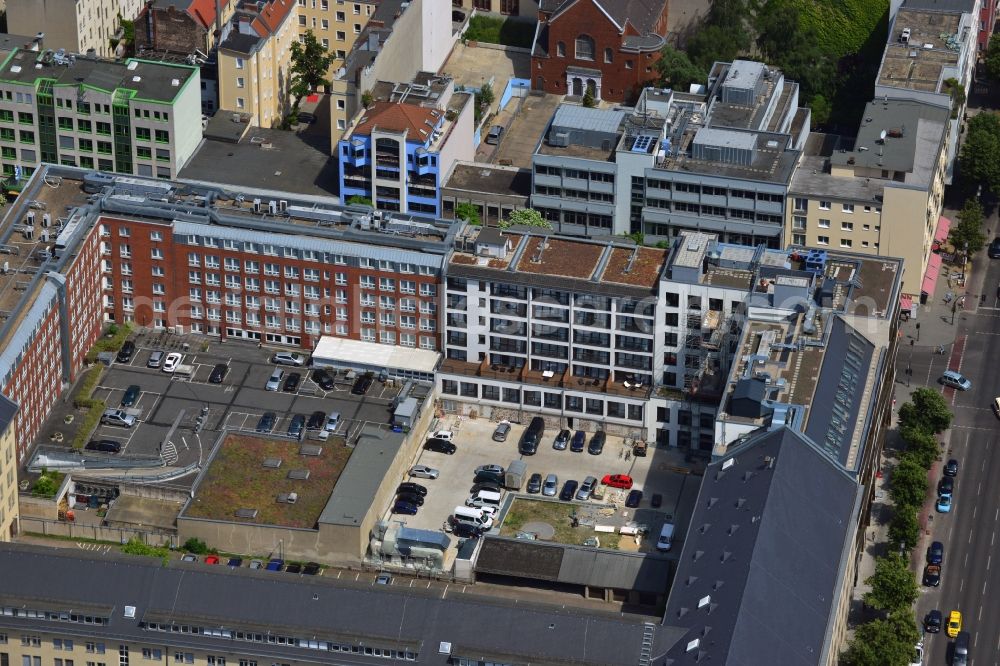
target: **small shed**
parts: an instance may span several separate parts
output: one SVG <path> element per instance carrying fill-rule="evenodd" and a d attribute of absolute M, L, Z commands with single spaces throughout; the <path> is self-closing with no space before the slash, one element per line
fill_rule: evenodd
<path fill-rule="evenodd" d="M 730 400 L 729 413 L 733 416 L 756 419 L 771 413 L 771 409 L 763 404 L 767 395 L 766 381 L 762 378 L 754 377 L 741 379 L 735 386 Z"/>
<path fill-rule="evenodd" d="M 413 423 L 417 420 L 419 411 L 417 398 L 412 397 L 408 397 L 399 404 L 394 411 L 393 416 L 393 423 L 398 426 L 405 427 L 412 427 Z"/>
<path fill-rule="evenodd" d="M 509 240 L 500 229 L 493 227 L 483 227 L 480 231 L 475 241 L 475 248 L 477 256 L 487 257 L 502 258 L 506 256 L 508 248 Z"/>

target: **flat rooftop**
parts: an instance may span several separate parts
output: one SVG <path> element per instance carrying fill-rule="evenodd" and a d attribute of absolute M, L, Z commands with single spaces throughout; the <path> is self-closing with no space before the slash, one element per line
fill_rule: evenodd
<path fill-rule="evenodd" d="M 647 287 L 657 284 L 665 266 L 668 254 L 668 250 L 639 246 L 634 248 L 616 247 L 612 248 L 611 253 L 600 279 L 604 281 Z"/>
<path fill-rule="evenodd" d="M 889 35 L 889 42 L 884 52 L 881 66 L 877 78 L 877 85 L 928 92 L 941 92 L 940 87 L 943 81 L 942 72 L 945 68 L 957 66 L 962 42 L 961 25 L 961 12 L 954 11 L 914 9 L 903 6 L 899 11 L 893 24 L 894 32 Z M 902 41 L 905 30 L 909 31 L 907 41 Z"/>
<path fill-rule="evenodd" d="M 188 80 L 199 75 L 198 68 L 185 65 L 131 59 L 121 62 L 78 56 L 62 55 L 62 62 L 56 62 L 51 51 L 38 52 L 16 49 L 0 67 L 0 79 L 33 86 L 38 79 L 55 79 L 55 87 L 71 87 L 74 91 L 81 86 L 91 87 L 110 94 L 119 89 L 132 90 L 138 98 L 162 102 L 172 102 L 183 88 Z"/>
<path fill-rule="evenodd" d="M 800 152 L 792 149 L 788 149 L 789 136 L 784 134 L 743 130 L 719 130 L 713 123 L 712 128 L 719 132 L 727 132 L 726 136 L 741 136 L 745 142 L 755 150 L 752 162 L 748 165 L 695 158 L 691 153 L 691 147 L 698 130 L 704 128 L 697 125 L 689 125 L 680 138 L 674 137 L 677 149 L 657 160 L 656 168 L 677 171 L 683 171 L 721 177 L 762 181 L 780 184 L 787 184 L 794 173 Z"/>
<path fill-rule="evenodd" d="M 193 490 L 193 497 L 183 513 L 183 517 L 311 529 L 315 527 L 353 451 L 342 438 L 332 436 L 324 442 L 315 443 L 244 434 L 227 434 Z M 298 493 L 295 503 L 287 503 L 287 493 Z M 302 451 L 321 449 L 320 455 L 303 455 Z M 283 495 L 286 501 L 277 501 Z"/>
<path fill-rule="evenodd" d="M 443 187 L 450 190 L 474 192 L 483 192 L 492 194 L 518 196 L 527 198 L 531 196 L 532 175 L 530 169 L 524 169 L 513 167 L 506 167 L 477 163 L 457 163 L 452 170 L 451 174 Z"/>
<path fill-rule="evenodd" d="M 543 140 L 538 146 L 537 153 L 543 155 L 548 155 L 579 158 L 600 161 L 613 161 L 615 150 L 618 140 L 609 142 L 611 148 L 595 147 L 579 144 L 571 144 L 564 146 L 556 146 L 549 144 L 547 140 Z"/>
<path fill-rule="evenodd" d="M 811 197 L 826 195 L 839 199 L 852 199 L 858 201 L 868 201 L 875 206 L 880 206 L 886 181 L 878 178 L 855 176 L 833 176 L 830 172 L 830 158 L 841 149 L 849 149 L 854 143 L 835 135 L 812 132 L 806 142 L 798 167 L 792 177 L 789 189 L 790 194 L 804 194 Z"/>

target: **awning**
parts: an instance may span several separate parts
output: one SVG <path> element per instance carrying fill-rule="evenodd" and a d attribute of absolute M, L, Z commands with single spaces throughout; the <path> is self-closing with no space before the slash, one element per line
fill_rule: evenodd
<path fill-rule="evenodd" d="M 951 222 L 948 218 L 941 216 L 939 219 L 934 238 L 937 241 L 942 243 L 946 241 L 950 230 Z"/>
<path fill-rule="evenodd" d="M 911 295 L 904 294 L 900 296 L 900 305 L 902 311 L 912 311 L 913 300 Z"/>
<path fill-rule="evenodd" d="M 926 293 L 929 298 L 933 296 L 937 280 L 942 263 L 942 259 L 940 255 L 931 252 L 928 262 L 922 284 L 922 293 Z"/>

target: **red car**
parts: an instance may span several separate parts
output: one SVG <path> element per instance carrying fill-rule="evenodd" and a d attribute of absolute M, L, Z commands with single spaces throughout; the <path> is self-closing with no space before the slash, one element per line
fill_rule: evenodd
<path fill-rule="evenodd" d="M 607 486 L 624 489 L 631 489 L 633 485 L 633 480 L 630 476 L 621 474 L 616 474 L 614 475 L 605 475 L 602 480 L 602 483 Z"/>
<path fill-rule="evenodd" d="M 218 556 L 213 555 L 205 556 L 204 563 L 206 564 L 215 565 L 219 564 L 220 560 Z"/>

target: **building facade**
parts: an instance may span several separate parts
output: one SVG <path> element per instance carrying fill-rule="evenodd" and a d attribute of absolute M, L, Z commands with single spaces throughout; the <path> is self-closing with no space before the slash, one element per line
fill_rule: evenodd
<path fill-rule="evenodd" d="M 7 28 L 12 33 L 31 35 L 45 32 L 45 47 L 53 49 L 63 49 L 68 53 L 86 55 L 93 50 L 93 54 L 100 57 L 121 57 L 122 52 L 117 52 L 111 41 L 122 39 L 120 17 L 130 21 L 136 17 L 143 5 L 143 0 L 6 0 Z"/>
<path fill-rule="evenodd" d="M 174 178 L 194 153 L 201 139 L 199 72 L 198 68 L 132 59 L 122 63 L 17 49 L 7 54 L 0 68 L 0 147 L 4 176 L 27 176 L 43 162 L 164 178 Z"/>
<path fill-rule="evenodd" d="M 135 49 L 141 55 L 145 51 L 152 51 L 158 54 L 180 56 L 197 56 L 200 51 L 200 59 L 208 59 L 217 43 L 217 38 L 221 33 L 222 25 L 231 19 L 237 3 L 229 0 L 187 0 L 183 2 L 153 0 L 146 2 L 135 19 Z M 216 14 L 217 6 L 222 10 Z"/>
<path fill-rule="evenodd" d="M 621 102 L 634 100 L 643 87 L 659 77 L 654 64 L 666 42 L 668 1 L 654 2 L 640 12 L 630 11 L 631 4 L 623 0 L 563 0 L 540 2 L 538 12 L 539 24 L 532 49 L 532 88 L 546 92 L 581 97 L 589 90 L 595 99 Z"/>
<path fill-rule="evenodd" d="M 19 510 L 17 476 L 16 434 L 15 419 L 18 405 L 4 396 L 0 396 L 0 541 L 10 541 L 19 531 Z"/>

